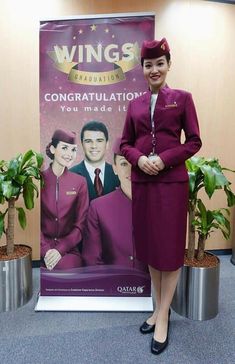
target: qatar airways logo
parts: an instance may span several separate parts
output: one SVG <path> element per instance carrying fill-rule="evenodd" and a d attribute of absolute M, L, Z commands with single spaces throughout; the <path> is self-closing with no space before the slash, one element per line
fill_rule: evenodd
<path fill-rule="evenodd" d="M 140 294 L 144 293 L 144 287 L 146 286 L 118 286 L 117 289 L 118 292 L 124 294 Z"/>
<path fill-rule="evenodd" d="M 52 58 L 54 62 L 53 66 L 59 71 L 67 74 L 70 82 L 86 85 L 100 86 L 105 85 L 114 84 L 125 80 L 125 73 L 126 73 L 134 69 L 140 62 L 140 49 L 137 42 L 132 43 L 128 42 L 123 44 L 111 43 L 105 44 L 99 43 L 95 46 L 91 44 L 76 44 L 71 46 L 63 45 L 54 45 L 52 50 L 47 52 L 50 58 Z M 104 64 L 105 71 L 97 71 L 97 64 Z M 93 66 L 89 66 L 89 71 L 84 71 L 86 63 Z M 94 70 L 90 71 L 91 67 Z M 83 65 L 81 70 L 81 64 Z"/>

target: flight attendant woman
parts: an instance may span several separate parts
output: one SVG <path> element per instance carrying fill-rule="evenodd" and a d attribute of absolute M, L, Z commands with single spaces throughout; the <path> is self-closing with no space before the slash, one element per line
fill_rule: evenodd
<path fill-rule="evenodd" d="M 54 133 L 51 141 L 46 148 L 46 152 L 52 162 L 48 169 L 42 172 L 44 180 L 44 186 L 41 192 L 41 256 L 47 269 L 65 269 L 74 268 L 82 266 L 82 259 L 78 247 L 83 237 L 84 226 L 89 203 L 87 185 L 85 178 L 67 170 L 75 160 L 77 150 L 76 137 L 75 133 L 61 129 L 57 129 Z"/>
<path fill-rule="evenodd" d="M 133 224 L 137 259 L 148 265 L 156 296 L 156 308 L 152 315 L 141 325 L 140 330 L 143 334 L 154 332 L 151 344 L 151 350 L 153 354 L 159 354 L 168 346 L 168 337 L 170 310 L 170 306 L 184 259 L 188 197 L 188 176 L 185 165 L 185 160 L 191 157 L 200 149 L 201 145 L 197 116 L 191 94 L 185 91 L 169 88 L 166 83 L 166 77 L 171 65 L 169 45 L 164 37 L 162 40 L 144 41 L 141 51 L 141 60 L 144 76 L 147 81 L 149 89 L 145 94 L 130 102 L 128 109 L 122 137 L 121 149 L 124 156 L 132 165 L 132 202 Z M 183 130 L 186 139 L 181 143 L 181 134 Z"/>

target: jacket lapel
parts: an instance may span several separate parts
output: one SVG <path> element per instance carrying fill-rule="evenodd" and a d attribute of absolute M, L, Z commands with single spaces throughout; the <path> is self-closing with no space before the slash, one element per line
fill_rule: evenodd
<path fill-rule="evenodd" d="M 84 161 L 82 161 L 81 166 L 82 175 L 86 178 L 87 182 L 88 189 L 90 198 L 95 198 L 96 196 L 95 187 L 94 189 L 94 184 L 93 184 L 89 174 L 86 168 Z"/>

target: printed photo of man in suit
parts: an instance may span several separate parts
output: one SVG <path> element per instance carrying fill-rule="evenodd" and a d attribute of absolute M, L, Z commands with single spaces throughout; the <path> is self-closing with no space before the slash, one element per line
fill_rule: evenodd
<path fill-rule="evenodd" d="M 131 165 L 122 155 L 120 148 L 120 144 L 121 138 L 117 138 L 116 142 L 113 147 L 114 155 L 114 159 L 113 168 L 120 181 L 120 188 L 98 199 L 93 200 L 90 204 L 84 236 L 83 253 L 82 253 L 85 265 L 114 265 L 129 268 L 133 268 L 147 271 L 147 267 L 135 258 L 135 248 L 133 240 L 132 225 L 131 181 Z"/>
<path fill-rule="evenodd" d="M 84 160 L 80 163 L 71 168 L 70 171 L 76 173 L 85 177 L 87 181 L 89 196 L 90 201 L 96 198 L 106 194 L 113 191 L 119 184 L 119 180 L 113 171 L 112 165 L 105 161 L 105 157 L 109 142 L 108 131 L 106 127 L 102 122 L 96 121 L 91 121 L 86 124 L 82 128 L 80 137 L 84 154 Z"/>

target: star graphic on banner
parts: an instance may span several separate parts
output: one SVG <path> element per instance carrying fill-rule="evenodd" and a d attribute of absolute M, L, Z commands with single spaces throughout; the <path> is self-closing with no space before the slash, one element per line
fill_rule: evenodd
<path fill-rule="evenodd" d="M 81 28 L 79 31 L 79 34 L 82 34 L 83 32 L 83 30 Z"/>
<path fill-rule="evenodd" d="M 96 31 L 97 26 L 93 24 L 93 25 L 90 26 L 91 31 Z"/>
<path fill-rule="evenodd" d="M 109 33 L 109 29 L 107 27 L 105 30 L 105 33 Z"/>

